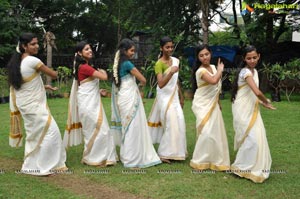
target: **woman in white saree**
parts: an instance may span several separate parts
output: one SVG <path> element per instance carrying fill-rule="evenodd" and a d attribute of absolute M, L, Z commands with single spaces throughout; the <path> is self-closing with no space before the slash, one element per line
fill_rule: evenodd
<path fill-rule="evenodd" d="M 22 145 L 22 137 L 20 116 L 22 116 L 26 133 L 25 152 L 24 160 L 21 171 L 22 173 L 34 175 L 48 175 L 63 170 L 68 170 L 65 164 L 66 158 L 66 153 L 62 143 L 61 135 L 58 127 L 50 112 L 47 103 L 45 88 L 52 89 L 57 89 L 48 85 L 44 86 L 40 73 L 42 72 L 54 78 L 57 78 L 57 73 L 46 66 L 40 60 L 32 55 L 37 55 L 39 47 L 37 37 L 31 33 L 25 33 L 20 36 L 19 43 L 17 47 L 17 53 L 13 55 L 13 56 L 8 64 L 8 70 L 9 82 L 11 86 L 10 91 L 11 128 L 9 143 L 12 147 L 17 147 Z"/>
<path fill-rule="evenodd" d="M 234 149 L 238 150 L 235 161 L 231 166 L 231 171 L 237 175 L 251 180 L 256 183 L 261 183 L 268 178 L 272 161 L 268 144 L 264 125 L 261 116 L 259 108 L 260 103 L 265 107 L 269 109 L 275 109 L 259 89 L 259 82 L 257 70 L 255 68 L 260 57 L 254 46 L 245 47 L 243 68 L 237 74 L 237 76 L 233 85 L 232 102 L 233 123 L 235 134 Z"/>
<path fill-rule="evenodd" d="M 196 90 L 192 104 L 192 110 L 196 117 L 196 122 L 197 138 L 193 156 L 190 162 L 190 166 L 195 169 L 201 170 L 208 169 L 219 171 L 229 170 L 230 166 L 229 152 L 226 133 L 221 110 L 221 107 L 219 103 L 219 95 L 221 91 L 221 80 L 222 72 L 224 67 L 223 63 L 218 60 L 217 70 L 214 65 L 210 65 L 211 55 L 211 49 L 206 45 L 200 45 L 196 50 L 197 61 L 193 73 L 193 88 Z"/>
<path fill-rule="evenodd" d="M 163 37 L 160 42 L 160 46 L 161 54 L 159 59 L 155 65 L 155 71 L 158 83 L 157 88 L 157 95 L 148 119 L 148 124 L 153 143 L 160 143 L 158 150 L 158 154 L 163 162 L 170 163 L 171 160 L 185 160 L 187 156 L 186 131 L 185 121 L 181 105 L 184 100 L 179 98 L 179 88 L 178 84 L 179 66 L 179 60 L 176 58 L 171 56 L 173 52 L 174 46 L 173 41 L 168 37 Z"/>
<path fill-rule="evenodd" d="M 84 142 L 84 150 L 82 159 L 82 163 L 94 166 L 107 166 L 116 164 L 116 155 L 115 146 L 102 103 L 99 88 L 99 79 L 104 80 L 108 79 L 105 71 L 101 69 L 97 70 L 90 65 L 90 61 L 93 55 L 91 47 L 88 43 L 82 41 L 77 44 L 76 49 L 74 68 L 74 74 L 75 78 L 73 82 L 70 98 L 67 125 L 65 132 L 64 139 L 65 146 L 71 146 L 80 144 L 83 136 Z"/>
<path fill-rule="evenodd" d="M 112 131 L 114 134 L 116 144 L 120 146 L 120 159 L 125 167 L 130 168 L 143 168 L 153 166 L 161 163 L 161 162 L 153 147 L 147 124 L 147 122 L 143 104 L 136 81 L 136 77 L 140 82 L 140 84 L 145 84 L 146 80 L 142 74 L 137 70 L 129 59 L 133 57 L 135 50 L 134 42 L 129 39 L 123 39 L 120 43 L 118 50 L 115 57 L 113 68 L 112 104 Z"/>

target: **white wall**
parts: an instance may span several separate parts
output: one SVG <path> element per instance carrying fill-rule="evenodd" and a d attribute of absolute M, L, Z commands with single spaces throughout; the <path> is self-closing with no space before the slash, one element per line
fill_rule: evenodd
<path fill-rule="evenodd" d="M 294 31 L 292 34 L 292 41 L 295 42 L 300 42 L 300 32 Z"/>

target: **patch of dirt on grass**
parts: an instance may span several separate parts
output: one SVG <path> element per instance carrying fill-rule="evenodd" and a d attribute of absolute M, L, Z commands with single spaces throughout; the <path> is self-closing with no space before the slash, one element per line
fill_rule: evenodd
<path fill-rule="evenodd" d="M 78 176 L 75 174 L 58 174 L 49 177 L 41 178 L 45 181 L 49 183 L 54 184 L 59 187 L 63 188 L 77 194 L 81 195 L 85 195 L 92 198 L 110 199 L 114 198 L 123 199 L 137 199 L 142 198 L 126 192 L 122 192 L 114 189 L 105 185 L 96 183 L 83 177 Z"/>
<path fill-rule="evenodd" d="M 110 199 L 114 198 L 123 199 L 142 199 L 143 197 L 136 196 L 132 194 L 125 192 L 120 191 L 108 186 L 102 184 L 96 183 L 88 179 L 72 173 L 68 174 L 67 172 L 62 174 L 57 174 L 46 177 L 39 177 L 33 176 L 31 177 L 54 185 L 60 188 L 67 190 L 80 196 L 92 198 Z M 11 159 L 6 159 L 0 156 L 0 162 L 1 168 L 7 172 L 19 170 L 21 169 L 22 163 L 23 162 Z"/>
<path fill-rule="evenodd" d="M 0 157 L 0 167 L 1 167 L 0 169 L 4 170 L 5 172 L 12 171 L 16 171 L 20 170 L 22 166 L 22 162 L 17 161 L 13 159 L 6 158 Z"/>

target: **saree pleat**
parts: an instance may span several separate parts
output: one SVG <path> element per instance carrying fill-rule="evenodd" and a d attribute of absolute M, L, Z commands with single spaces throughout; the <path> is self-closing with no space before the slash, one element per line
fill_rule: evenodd
<path fill-rule="evenodd" d="M 70 94 L 68 106 L 68 115 L 67 122 L 64 134 L 64 136 L 63 140 L 65 148 L 66 148 L 79 145 L 83 142 L 82 125 L 79 117 L 78 110 L 77 91 L 78 93 L 78 81 L 74 78 L 73 81 Z"/>

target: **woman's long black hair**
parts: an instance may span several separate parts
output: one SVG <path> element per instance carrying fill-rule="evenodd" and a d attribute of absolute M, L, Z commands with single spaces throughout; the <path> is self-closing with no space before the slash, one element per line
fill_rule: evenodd
<path fill-rule="evenodd" d="M 123 38 L 125 39 L 122 39 L 118 47 L 118 51 L 116 53 L 115 58 L 115 62 L 118 62 L 113 65 L 117 64 L 117 69 L 116 74 L 114 74 L 113 75 L 113 81 L 118 88 L 120 87 L 121 83 L 120 72 L 121 64 L 125 61 L 129 59 L 126 55 L 125 52 L 134 46 L 135 46 L 135 42 L 127 38 Z M 113 74 L 115 72 L 113 70 Z"/>
<path fill-rule="evenodd" d="M 22 54 L 25 53 L 25 49 L 23 47 L 24 44 L 25 46 L 29 43 L 35 38 L 38 38 L 32 33 L 24 33 L 20 35 L 18 43 L 17 50 L 12 56 L 10 60 L 7 65 L 8 73 L 8 83 L 16 89 L 20 89 L 21 85 L 22 85 L 23 81 L 20 69 Z"/>
<path fill-rule="evenodd" d="M 231 93 L 231 102 L 233 103 L 235 100 L 238 89 L 238 84 L 239 74 L 242 68 L 246 66 L 246 62 L 245 64 L 244 58 L 246 57 L 247 53 L 249 53 L 253 51 L 254 51 L 258 52 L 257 51 L 256 47 L 252 45 L 248 45 L 250 46 L 245 47 L 243 51 L 243 55 L 242 53 L 243 59 L 241 63 L 240 63 L 235 75 L 235 77 L 233 81 Z"/>
<path fill-rule="evenodd" d="M 196 70 L 197 71 L 198 69 L 202 64 L 198 57 L 199 52 L 205 49 L 207 49 L 211 54 L 212 52 L 210 48 L 207 44 L 202 44 L 204 45 L 200 45 L 195 48 L 195 58 L 196 62 L 194 64 L 192 68 L 192 79 L 191 77 L 192 85 L 192 89 L 193 93 L 195 93 L 197 89 Z"/>

